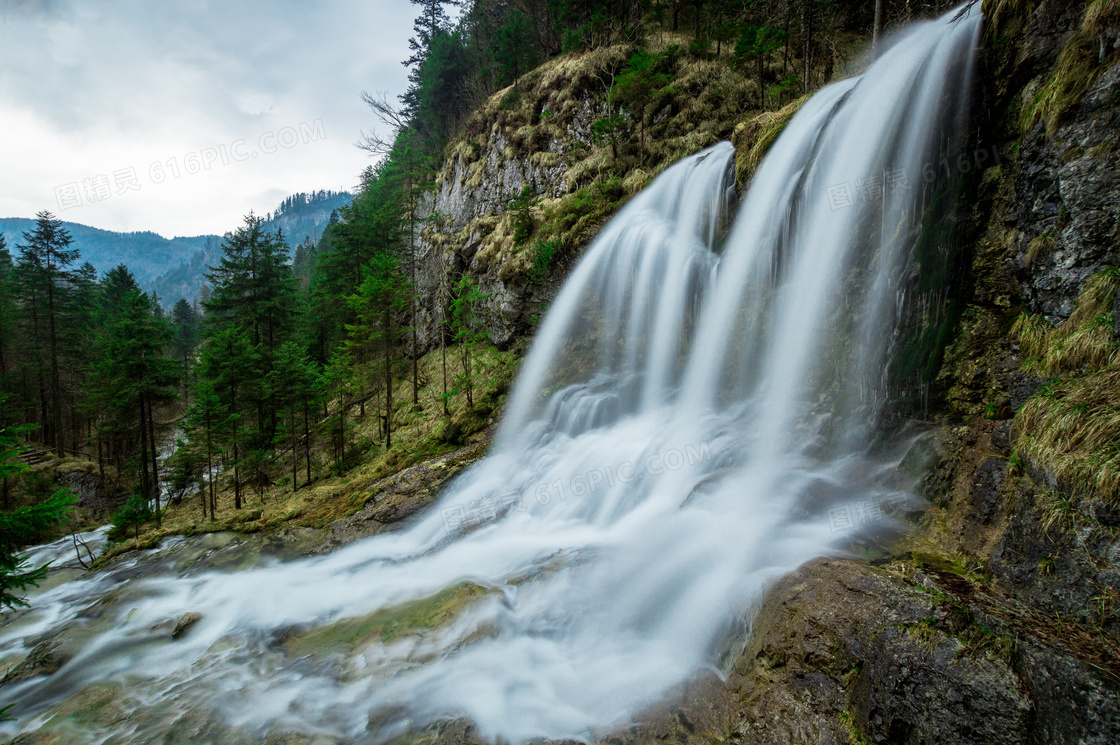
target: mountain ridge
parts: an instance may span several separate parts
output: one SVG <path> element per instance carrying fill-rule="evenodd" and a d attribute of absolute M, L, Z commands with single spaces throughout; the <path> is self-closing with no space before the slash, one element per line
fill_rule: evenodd
<path fill-rule="evenodd" d="M 223 236 L 212 234 L 166 237 L 150 230 L 120 232 L 63 220 L 63 225 L 74 238 L 73 246 L 81 251 L 80 261 L 88 261 L 101 275 L 119 264 L 127 265 L 144 289 L 157 294 L 164 305 L 169 307 L 182 297 L 194 302 L 205 280 L 204 274 L 218 259 Z M 284 199 L 274 212 L 267 213 L 263 226 L 266 231 L 282 230 L 291 250 L 306 240 L 318 241 L 332 213 L 353 199 L 350 193 L 320 190 L 315 192 L 299 192 Z M 24 239 L 22 235 L 35 229 L 35 218 L 0 217 L 0 231 L 14 257 Z"/>

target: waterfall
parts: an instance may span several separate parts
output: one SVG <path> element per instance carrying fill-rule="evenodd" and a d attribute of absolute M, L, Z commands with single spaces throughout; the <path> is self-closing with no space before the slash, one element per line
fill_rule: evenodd
<path fill-rule="evenodd" d="M 897 467 L 903 450 L 870 446 L 889 387 L 887 376 L 908 301 L 909 284 L 923 264 L 914 251 L 937 185 L 924 177 L 958 146 L 981 19 L 976 10 L 958 20 L 953 15 L 909 27 L 864 73 L 818 91 L 792 118 L 736 205 L 732 146 L 722 143 L 668 168 L 602 229 L 554 301 L 521 371 L 492 453 L 455 480 L 423 517 L 405 531 L 364 540 L 326 556 L 267 564 L 250 570 L 179 575 L 172 559 L 140 572 L 135 557 L 90 582 L 86 604 L 108 589 L 124 586 L 108 624 L 88 630 L 81 651 L 53 675 L 5 685 L 0 694 L 24 727 L 35 725 L 53 704 L 94 682 L 117 681 L 132 695 L 133 720 L 121 725 L 141 740 L 167 725 L 165 709 L 215 711 L 228 723 L 255 732 L 278 728 L 357 739 L 391 737 L 448 717 L 469 716 L 484 737 L 517 743 L 536 738 L 587 738 L 621 724 L 702 669 L 721 670 L 769 582 L 817 555 L 841 553 L 869 534 L 893 529 L 892 513 L 914 500 Z M 360 644 L 342 658 L 295 657 L 283 649 L 285 635 L 430 597 L 463 584 L 479 588 L 451 619 L 423 633 Z M 71 582 L 36 596 L 36 610 L 0 633 L 0 654 L 54 629 L 81 621 L 80 582 Z M 203 615 L 188 635 L 170 643 L 151 630 L 188 610 Z"/>

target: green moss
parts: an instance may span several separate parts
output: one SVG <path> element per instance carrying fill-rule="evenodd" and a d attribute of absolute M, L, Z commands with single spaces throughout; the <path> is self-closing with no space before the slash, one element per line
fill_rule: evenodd
<path fill-rule="evenodd" d="M 1071 108 L 1077 105 L 1096 80 L 1101 71 L 1108 68 L 1118 58 L 1115 49 L 1110 54 L 1102 56 L 1098 29 L 1116 16 L 1116 3 L 1105 0 L 1096 0 L 1087 6 L 1080 28 L 1075 31 L 1063 47 L 1053 70 L 1047 80 L 1021 108 L 1020 125 L 1023 132 L 1028 133 L 1040 120 L 1045 120 L 1047 135 L 1052 136 Z"/>
<path fill-rule="evenodd" d="M 621 178 L 615 177 L 580 188 L 562 198 L 555 206 L 545 212 L 545 220 L 540 227 L 539 234 L 545 242 L 558 241 L 565 245 L 576 245 L 580 243 L 581 234 L 588 228 L 603 222 L 616 212 L 628 195 Z"/>
<path fill-rule="evenodd" d="M 1016 648 L 1016 643 L 1010 636 L 997 634 L 981 624 L 971 622 L 957 636 L 963 646 L 962 654 L 975 658 L 980 657 L 989 657 L 1009 663 Z"/>
<path fill-rule="evenodd" d="M 285 650 L 294 657 L 339 650 L 347 652 L 375 643 L 386 644 L 404 636 L 441 627 L 451 622 L 467 607 L 495 591 L 470 583 L 461 583 L 448 588 L 430 597 L 378 610 L 364 617 L 346 619 L 288 638 L 284 643 Z"/>
<path fill-rule="evenodd" d="M 870 745 L 870 741 L 864 734 L 861 728 L 849 709 L 844 709 L 839 716 L 842 725 L 849 735 L 849 741 L 850 745 Z"/>
<path fill-rule="evenodd" d="M 891 360 L 890 379 L 894 385 L 900 385 L 908 381 L 915 381 L 926 383 L 933 380 L 940 368 L 946 348 L 961 317 L 963 305 L 955 299 L 951 298 L 947 301 L 945 312 L 931 324 L 907 329 L 901 348 Z"/>

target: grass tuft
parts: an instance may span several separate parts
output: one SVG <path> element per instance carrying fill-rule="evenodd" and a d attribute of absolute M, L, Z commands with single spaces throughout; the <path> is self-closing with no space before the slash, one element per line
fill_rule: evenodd
<path fill-rule="evenodd" d="M 1120 504 L 1120 375 L 1120 350 L 1114 337 L 1112 308 L 1120 283 L 1120 270 L 1111 267 L 1086 280 L 1074 312 L 1061 326 L 1053 327 L 1042 317 L 1023 314 L 1015 323 L 1011 332 L 1018 338 L 1023 361 L 1049 380 L 1017 413 L 1014 425 L 1018 436 L 1016 453 L 1056 476 L 1062 496 L 1052 495 L 1043 499 L 1048 526 L 1068 527 L 1079 500 L 1089 496 Z"/>
<path fill-rule="evenodd" d="M 1023 106 L 1020 119 L 1021 128 L 1024 135 L 1045 119 L 1047 136 L 1052 137 L 1070 109 L 1078 104 L 1103 70 L 1108 68 L 1118 55 L 1115 50 L 1105 55 L 1106 46 L 1099 36 L 1106 25 L 1115 23 L 1120 15 L 1116 0 L 1095 0 L 1085 9 L 1080 26 L 1070 37 L 1059 54 L 1057 62 L 1050 76 Z"/>

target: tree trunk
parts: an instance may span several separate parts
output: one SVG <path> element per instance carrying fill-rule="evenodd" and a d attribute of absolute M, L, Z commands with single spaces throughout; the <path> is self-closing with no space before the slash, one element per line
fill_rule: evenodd
<path fill-rule="evenodd" d="M 213 449 L 212 449 L 211 426 L 210 416 L 207 412 L 206 423 L 206 436 L 207 458 L 208 480 L 210 507 L 210 518 L 212 522 L 215 520 L 216 506 L 212 457 Z"/>
<path fill-rule="evenodd" d="M 873 41 L 872 47 L 874 56 L 878 56 L 882 32 L 883 24 L 883 0 L 876 0 L 874 10 Z"/>
<path fill-rule="evenodd" d="M 150 500 L 151 494 L 148 466 L 147 428 L 145 398 L 141 393 L 140 402 L 140 451 L 141 471 L 140 475 L 141 479 L 141 491 L 146 500 Z"/>
<path fill-rule="evenodd" d="M 441 316 L 440 325 L 440 339 L 441 355 L 442 377 L 442 390 L 443 412 L 445 416 L 449 416 L 447 377 L 446 336 L 446 303 L 445 292 L 443 288 L 443 283 L 446 278 L 445 269 L 441 266 L 441 273 L 440 312 Z"/>
<path fill-rule="evenodd" d="M 54 307 L 53 278 L 53 268 L 48 259 L 48 279 L 47 286 L 48 308 L 49 339 L 51 359 L 51 412 L 54 441 L 54 446 L 59 457 L 63 457 L 64 445 L 62 431 L 62 419 L 60 401 L 60 379 L 57 348 L 57 333 Z"/>
<path fill-rule="evenodd" d="M 290 415 L 289 419 L 290 423 L 291 443 L 292 477 L 292 489 L 293 493 L 298 490 L 298 474 L 297 451 L 297 438 L 295 428 L 295 410 L 293 401 L 293 406 L 291 406 L 289 411 Z"/>
<path fill-rule="evenodd" d="M 239 418 L 234 418 L 234 426 L 232 448 L 234 468 L 235 509 L 239 510 L 242 509 L 242 505 L 239 472 L 239 444 L 240 422 Z M 231 416 L 236 416 L 236 387 L 231 385 L 231 403 L 230 410 Z"/>
<path fill-rule="evenodd" d="M 151 447 L 153 490 L 155 496 L 157 525 L 162 525 L 161 515 L 160 492 L 158 469 L 158 452 L 155 438 L 154 417 L 154 412 L 150 400 L 148 401 L 148 414 L 149 440 Z"/>
<path fill-rule="evenodd" d="M 308 403 L 306 398 L 304 398 L 304 444 L 306 463 L 306 484 L 309 486 L 311 482 L 310 438 L 309 427 L 309 420 Z"/>
<path fill-rule="evenodd" d="M 390 362 L 391 358 L 390 334 L 391 316 L 388 302 L 384 310 L 384 317 L 383 321 L 385 334 L 384 343 L 384 367 L 386 391 L 386 435 L 385 439 L 387 452 L 391 447 L 392 410 L 392 382 Z"/>
<path fill-rule="evenodd" d="M 811 72 L 812 36 L 812 0 L 804 0 L 803 4 L 802 23 L 803 47 L 803 89 L 807 94 L 811 88 L 810 76 Z"/>
<path fill-rule="evenodd" d="M 415 172 L 415 165 L 411 164 L 413 175 L 410 175 L 409 191 L 410 195 L 410 262 L 412 305 L 412 344 L 413 402 L 414 406 L 418 405 L 418 361 L 419 357 L 418 348 L 418 298 L 416 276 L 415 229 L 414 215 L 415 211 L 415 198 L 413 184 L 410 182 Z"/>

